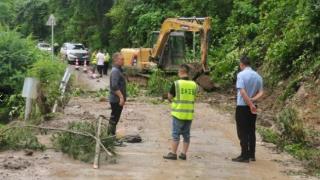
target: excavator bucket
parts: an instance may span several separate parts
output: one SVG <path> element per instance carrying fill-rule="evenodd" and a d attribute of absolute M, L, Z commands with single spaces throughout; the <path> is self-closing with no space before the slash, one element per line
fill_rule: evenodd
<path fill-rule="evenodd" d="M 189 78 L 193 80 L 201 87 L 206 91 L 212 91 L 216 89 L 216 87 L 207 72 L 204 72 L 204 70 L 202 64 L 200 63 L 194 62 L 196 63 L 192 63 L 186 64 L 189 66 L 190 70 L 189 74 Z"/>

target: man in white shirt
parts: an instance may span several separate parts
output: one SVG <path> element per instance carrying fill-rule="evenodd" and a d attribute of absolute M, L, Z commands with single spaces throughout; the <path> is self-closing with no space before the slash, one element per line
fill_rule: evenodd
<path fill-rule="evenodd" d="M 102 50 L 99 50 L 96 56 L 97 62 L 97 69 L 100 75 L 101 78 L 103 74 L 104 63 L 105 61 L 105 55 L 100 51 Z"/>
<path fill-rule="evenodd" d="M 237 162 L 243 162 L 247 163 L 250 161 L 255 161 L 256 137 L 255 133 L 256 129 L 257 108 L 256 104 L 257 100 L 261 98 L 263 94 L 263 80 L 261 76 L 250 67 L 250 61 L 248 57 L 244 56 L 240 60 L 240 66 L 241 72 L 237 76 L 236 89 L 237 87 L 237 96 L 236 119 L 237 133 L 240 141 L 241 151 L 241 155 L 236 158 L 233 158 L 232 161 Z"/>

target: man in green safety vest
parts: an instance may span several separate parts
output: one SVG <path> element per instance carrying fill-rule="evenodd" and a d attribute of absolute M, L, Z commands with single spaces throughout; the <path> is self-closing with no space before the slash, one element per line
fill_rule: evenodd
<path fill-rule="evenodd" d="M 94 74 L 96 70 L 97 66 L 97 61 L 96 57 L 97 51 L 94 51 L 91 56 L 91 63 L 90 63 L 92 67 L 92 73 Z"/>
<path fill-rule="evenodd" d="M 108 52 L 107 51 L 103 51 L 105 52 L 104 55 L 105 53 L 105 58 L 103 71 L 106 76 L 108 74 L 108 70 L 109 66 L 110 56 Z"/>
<path fill-rule="evenodd" d="M 171 109 L 172 107 L 171 114 L 173 119 L 172 124 L 172 138 L 173 138 L 171 151 L 167 155 L 163 156 L 164 159 L 177 160 L 177 150 L 179 145 L 180 139 L 180 135 L 184 136 L 183 137 L 183 148 L 182 152 L 179 156 L 179 159 L 183 160 L 187 160 L 187 152 L 189 147 L 190 139 L 190 129 L 194 114 L 194 105 L 196 96 L 197 88 L 197 84 L 193 81 L 188 79 L 188 75 L 190 68 L 186 65 L 181 65 L 178 73 L 180 80 L 175 81 L 171 88 L 167 98 L 172 102 Z"/>

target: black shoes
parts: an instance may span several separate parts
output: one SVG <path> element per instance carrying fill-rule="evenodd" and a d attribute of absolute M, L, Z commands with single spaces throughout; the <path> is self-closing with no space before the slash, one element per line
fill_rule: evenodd
<path fill-rule="evenodd" d="M 171 152 L 166 155 L 162 157 L 165 159 L 172 160 L 177 160 L 177 154 L 171 153 Z"/>
<path fill-rule="evenodd" d="M 241 156 L 236 157 L 238 158 L 233 158 L 232 161 L 235 162 L 249 163 L 249 158 L 246 158 L 240 155 Z"/>
<path fill-rule="evenodd" d="M 184 160 L 186 160 L 187 159 L 186 154 L 182 153 L 179 155 L 179 159 Z"/>
<path fill-rule="evenodd" d="M 249 157 L 249 160 L 252 161 L 256 161 L 255 157 Z"/>
<path fill-rule="evenodd" d="M 166 155 L 162 157 L 165 159 L 174 160 L 177 160 L 177 154 L 175 154 L 171 152 Z M 186 154 L 182 153 L 179 155 L 179 159 L 184 160 L 188 159 L 187 158 Z"/>

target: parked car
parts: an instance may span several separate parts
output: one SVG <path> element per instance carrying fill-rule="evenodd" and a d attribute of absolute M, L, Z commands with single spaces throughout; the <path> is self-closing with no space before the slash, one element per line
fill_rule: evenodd
<path fill-rule="evenodd" d="M 41 50 L 42 51 L 48 52 L 52 52 L 52 48 L 48 43 L 42 42 L 37 44 L 37 48 Z"/>
<path fill-rule="evenodd" d="M 83 44 L 79 43 L 64 43 L 62 47 L 61 48 L 60 52 L 61 56 L 64 60 L 66 60 L 70 63 L 74 63 L 78 58 L 79 63 L 83 64 L 82 63 L 86 60 L 89 61 L 89 53 L 88 51 Z"/>

